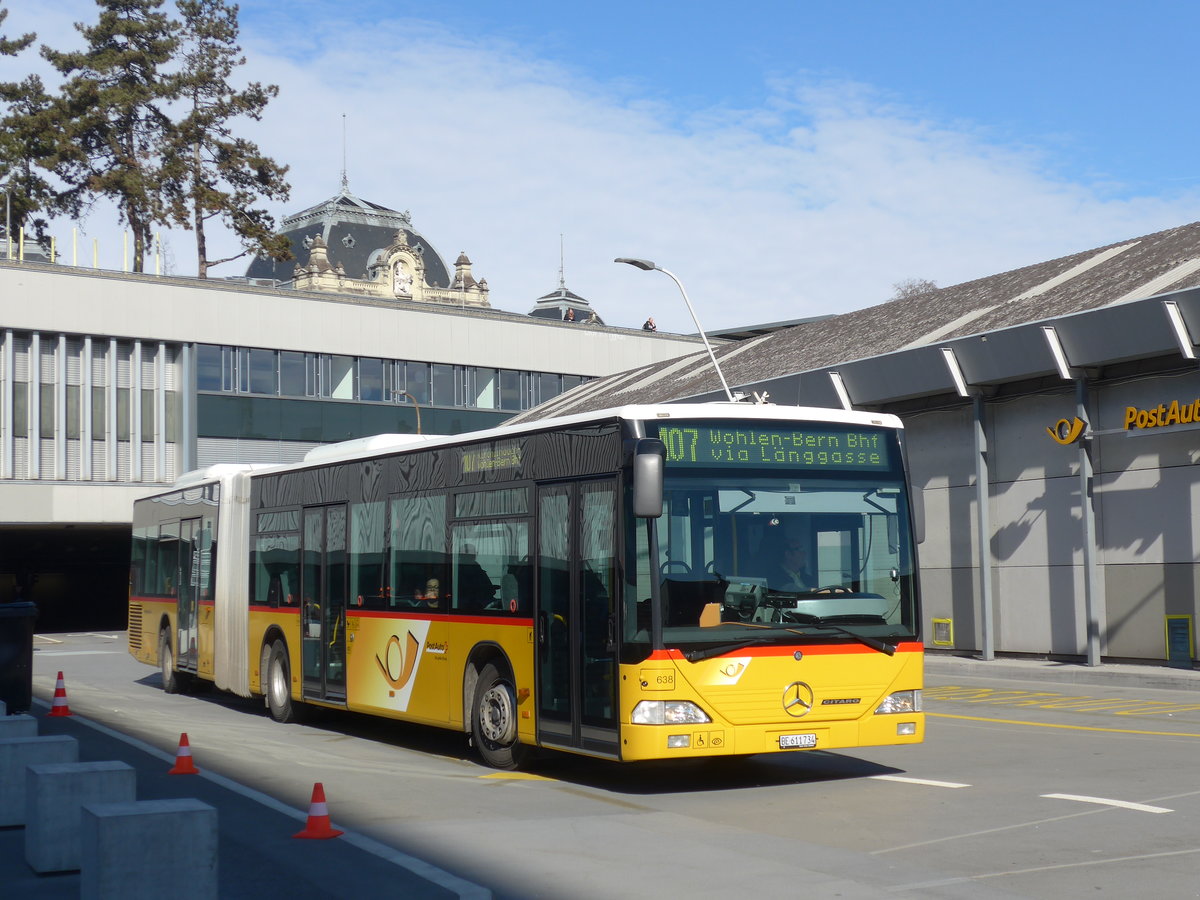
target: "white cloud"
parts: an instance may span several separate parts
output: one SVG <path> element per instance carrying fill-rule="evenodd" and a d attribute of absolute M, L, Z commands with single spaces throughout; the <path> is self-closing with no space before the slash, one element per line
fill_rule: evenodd
<path fill-rule="evenodd" d="M 511 44 L 453 35 L 429 23 L 378 21 L 355 26 L 307 17 L 254 32 L 243 19 L 243 43 L 251 59 L 242 76 L 282 86 L 262 125 L 249 130 L 269 154 L 292 167 L 293 200 L 277 213 L 301 210 L 336 193 L 342 164 L 341 115 L 348 115 L 350 188 L 361 197 L 413 213 L 414 224 L 450 262 L 463 249 L 490 284 L 494 305 L 522 313 L 557 283 L 559 234 L 565 234 L 567 285 L 590 300 L 610 323 L 635 326 L 652 313 L 663 330 L 690 331 L 693 326 L 673 284 L 666 277 L 612 264 L 614 256 L 647 256 L 680 275 L 706 327 L 713 328 L 843 311 L 886 300 L 895 281 L 921 276 L 945 285 L 1190 221 L 1196 195 L 1112 201 L 1093 188 L 1052 177 L 1035 151 L 995 145 L 972 126 L 932 122 L 861 85 L 795 79 L 772 82 L 770 100 L 759 110 L 714 109 L 691 115 L 580 73 L 527 57 Z M 91 16 L 91 3 L 75 0 L 57 6 L 55 16 L 9 15 L 10 33 L 37 27 L 40 41 L 58 45 L 71 39 L 70 21 Z M 182 233 L 171 237 L 176 272 L 194 272 L 192 242 Z M 121 241 L 96 213 L 87 224 L 115 249 Z M 0 78 L 29 64 L 27 58 L 0 63 Z M 233 263 L 217 273 L 236 274 L 242 266 Z"/>

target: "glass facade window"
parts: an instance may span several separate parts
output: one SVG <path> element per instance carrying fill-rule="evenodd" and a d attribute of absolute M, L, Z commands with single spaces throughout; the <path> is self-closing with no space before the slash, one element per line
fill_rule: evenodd
<path fill-rule="evenodd" d="M 288 397 L 324 398 L 375 403 L 414 403 L 443 407 L 517 411 L 530 408 L 588 380 L 583 376 L 436 363 L 198 344 L 196 356 L 197 390 L 204 391 Z"/>
<path fill-rule="evenodd" d="M 307 395 L 306 384 L 306 375 L 305 354 L 300 352 L 279 351 L 279 392 L 281 396 L 303 397 Z"/>
<path fill-rule="evenodd" d="M 155 432 L 155 392 L 151 389 L 142 389 L 141 394 L 141 434 L 144 441 L 151 440 Z"/>
<path fill-rule="evenodd" d="M 438 406 L 456 406 L 456 395 L 454 373 L 455 366 L 442 364 L 432 364 L 432 404 Z"/>
<path fill-rule="evenodd" d="M 409 362 L 406 365 L 406 390 L 418 404 L 428 404 L 430 400 L 431 367 L 429 363 Z"/>
<path fill-rule="evenodd" d="M 250 348 L 229 348 L 232 352 L 228 354 L 228 365 L 230 378 L 236 386 L 236 390 L 241 393 L 249 393 L 250 385 Z"/>
<path fill-rule="evenodd" d="M 496 370 L 492 368 L 483 368 L 477 366 L 468 368 L 473 383 L 469 383 L 470 391 L 467 397 L 469 402 L 465 405 L 483 409 L 496 409 L 497 399 L 497 387 Z"/>
<path fill-rule="evenodd" d="M 557 396 L 562 392 L 562 385 L 561 376 L 549 373 L 538 373 L 536 377 L 536 392 L 533 399 L 534 406 Z"/>
<path fill-rule="evenodd" d="M 12 386 L 13 392 L 13 431 L 14 437 L 28 437 L 28 384 L 21 382 L 14 382 Z"/>
<path fill-rule="evenodd" d="M 53 438 L 55 425 L 55 385 L 40 385 L 39 430 L 41 438 Z"/>
<path fill-rule="evenodd" d="M 372 358 L 361 358 L 359 362 L 359 399 L 363 401 L 373 401 L 378 402 L 385 400 L 384 360 Z"/>
<path fill-rule="evenodd" d="M 196 359 L 197 379 L 197 389 L 203 391 L 223 391 L 222 364 L 224 348 L 215 345 L 197 345 Z"/>
<path fill-rule="evenodd" d="M 67 438 L 72 439 L 80 438 L 81 430 L 80 385 L 66 385 L 66 398 L 67 414 L 66 418 Z"/>
<path fill-rule="evenodd" d="M 117 405 L 117 439 L 126 441 L 130 439 L 130 388 L 118 388 L 116 393 Z"/>
<path fill-rule="evenodd" d="M 250 393 L 273 395 L 278 394 L 279 386 L 277 368 L 277 356 L 274 350 L 250 349 L 249 355 L 248 389 Z"/>
<path fill-rule="evenodd" d="M 500 370 L 498 377 L 499 393 L 499 408 L 517 410 L 525 408 L 521 402 L 521 392 L 520 387 L 521 383 L 520 372 L 513 370 Z"/>
<path fill-rule="evenodd" d="M 355 399 L 355 358 L 348 356 L 329 356 L 322 359 L 328 361 L 327 369 L 328 377 L 328 392 L 322 395 L 336 399 Z"/>

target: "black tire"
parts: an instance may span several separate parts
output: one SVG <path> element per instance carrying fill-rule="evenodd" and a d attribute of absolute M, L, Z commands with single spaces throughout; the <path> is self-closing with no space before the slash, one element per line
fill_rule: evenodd
<path fill-rule="evenodd" d="M 164 629 L 160 631 L 159 642 L 159 652 L 160 668 L 162 679 L 162 687 L 165 693 L 172 694 L 181 692 L 181 680 L 174 666 L 174 655 L 172 649 L 170 635 L 168 630 Z"/>
<path fill-rule="evenodd" d="M 271 718 L 280 723 L 294 722 L 299 719 L 297 705 L 293 701 L 291 694 L 290 667 L 287 654 L 286 646 L 282 640 L 276 640 L 265 654 L 267 661 L 264 685 L 266 703 Z"/>
<path fill-rule="evenodd" d="M 473 742 L 484 762 L 494 768 L 508 770 L 517 769 L 526 759 L 528 748 L 519 743 L 517 724 L 518 720 L 516 696 L 512 680 L 493 663 L 488 663 L 482 670 L 476 684 L 472 706 L 472 730 Z"/>

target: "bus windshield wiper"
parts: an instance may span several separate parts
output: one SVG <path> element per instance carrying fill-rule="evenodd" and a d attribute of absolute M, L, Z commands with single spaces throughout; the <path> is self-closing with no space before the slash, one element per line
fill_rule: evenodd
<path fill-rule="evenodd" d="M 824 623 L 819 620 L 812 623 L 812 627 L 834 631 L 851 637 L 869 647 L 891 656 L 896 653 L 896 646 L 879 639 L 859 633 L 838 625 Z"/>
<path fill-rule="evenodd" d="M 776 642 L 768 637 L 759 637 L 741 641 L 712 646 L 700 649 L 683 651 L 684 658 L 691 662 L 698 662 L 742 649 L 747 647 Z"/>

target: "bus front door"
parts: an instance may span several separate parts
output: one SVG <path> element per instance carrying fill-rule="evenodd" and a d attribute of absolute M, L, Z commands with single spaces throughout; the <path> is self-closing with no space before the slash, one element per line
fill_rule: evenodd
<path fill-rule="evenodd" d="M 619 756 L 616 693 L 616 480 L 599 479 L 583 482 L 540 486 L 538 493 L 537 657 L 538 739 L 541 745 L 578 749 L 603 756 Z"/>
<path fill-rule="evenodd" d="M 178 574 L 176 582 L 177 616 L 176 657 L 176 667 L 181 670 L 196 673 L 198 659 L 197 646 L 200 578 L 201 571 L 199 552 L 201 532 L 200 519 L 185 519 L 180 522 L 180 532 L 178 562 Z"/>
<path fill-rule="evenodd" d="M 304 698 L 344 703 L 346 697 L 345 648 L 345 622 L 347 579 L 346 533 L 347 517 L 345 504 L 305 508 L 303 512 L 302 587 L 303 606 L 301 613 L 303 684 Z"/>

